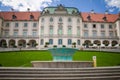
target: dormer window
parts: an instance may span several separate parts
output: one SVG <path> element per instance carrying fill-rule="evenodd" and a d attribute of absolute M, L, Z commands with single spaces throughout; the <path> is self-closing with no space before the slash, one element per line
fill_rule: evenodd
<path fill-rule="evenodd" d="M 104 15 L 103 20 L 106 21 L 107 19 L 106 15 L 105 17 Z"/>
<path fill-rule="evenodd" d="M 88 20 L 91 20 L 91 16 L 89 14 L 87 17 Z"/>
<path fill-rule="evenodd" d="M 17 18 L 16 15 L 12 15 L 12 19 L 16 19 Z"/>
<path fill-rule="evenodd" d="M 30 15 L 30 19 L 34 19 L 34 16 L 32 15 Z"/>

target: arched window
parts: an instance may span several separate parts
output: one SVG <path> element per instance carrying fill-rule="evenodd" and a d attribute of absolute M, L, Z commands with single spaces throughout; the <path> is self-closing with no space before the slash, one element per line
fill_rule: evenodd
<path fill-rule="evenodd" d="M 71 45 L 72 44 L 72 40 L 70 39 L 68 39 L 68 45 Z"/>
<path fill-rule="evenodd" d="M 71 36 L 72 34 L 72 27 L 70 26 L 68 26 L 68 35 Z"/>
<path fill-rule="evenodd" d="M 59 21 L 60 22 L 62 22 L 62 18 L 60 16 Z"/>
<path fill-rule="evenodd" d="M 77 40 L 77 44 L 80 45 L 80 40 Z"/>
<path fill-rule="evenodd" d="M 62 39 L 58 39 L 58 45 L 62 45 Z"/>
<path fill-rule="evenodd" d="M 43 45 L 44 44 L 44 40 L 42 39 L 41 38 L 40 44 Z"/>
<path fill-rule="evenodd" d="M 59 25 L 58 28 L 58 35 L 62 35 L 63 34 L 63 30 L 61 25 Z"/>
<path fill-rule="evenodd" d="M 49 39 L 49 44 L 52 45 L 53 43 L 53 39 Z"/>
<path fill-rule="evenodd" d="M 53 22 L 53 18 L 51 16 L 50 21 L 51 22 Z"/>
<path fill-rule="evenodd" d="M 71 18 L 68 18 L 68 22 L 72 22 Z"/>
<path fill-rule="evenodd" d="M 43 19 L 42 17 L 41 22 L 44 22 L 44 18 Z"/>

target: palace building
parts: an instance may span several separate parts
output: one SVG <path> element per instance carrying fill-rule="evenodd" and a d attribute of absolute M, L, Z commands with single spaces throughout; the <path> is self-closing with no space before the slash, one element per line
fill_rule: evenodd
<path fill-rule="evenodd" d="M 105 45 L 110 46 L 119 46 L 120 42 L 120 13 L 116 14 L 109 14 L 108 12 L 102 13 L 96 13 L 92 10 L 91 12 L 78 12 L 80 11 L 76 8 L 72 7 L 64 7 L 63 5 L 59 5 L 56 7 L 47 7 L 43 9 L 44 10 L 40 12 L 38 11 L 34 12 L 29 10 L 25 12 L 14 11 L 4 12 L 0 12 L 0 47 L 6 47 L 10 48 L 13 47 L 17 47 L 21 46 L 25 48 L 30 47 L 36 47 L 39 49 L 41 49 L 47 46 L 47 43 L 49 43 L 48 47 L 52 48 L 53 47 L 55 46 L 60 47 L 66 46 L 67 47 L 71 47 L 74 45 L 78 48 L 80 48 L 82 46 L 88 46 L 86 47 L 92 46 L 96 46 L 97 44 L 104 47 Z"/>

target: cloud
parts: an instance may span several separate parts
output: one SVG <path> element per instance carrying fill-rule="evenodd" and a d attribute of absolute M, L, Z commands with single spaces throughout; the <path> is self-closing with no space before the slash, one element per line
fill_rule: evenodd
<path fill-rule="evenodd" d="M 0 0 L 0 1 L 2 4 L 2 6 L 5 6 L 10 7 L 16 10 L 21 11 L 26 11 L 28 7 L 29 8 L 30 8 L 31 11 L 38 11 L 42 10 L 42 8 L 46 7 L 53 3 L 54 2 L 60 1 L 58 0 Z"/>
<path fill-rule="evenodd" d="M 115 9 L 116 8 L 118 8 L 120 11 L 120 0 L 105 0 L 106 4 L 107 2 L 107 8 L 110 9 L 108 10 L 113 12 Z"/>

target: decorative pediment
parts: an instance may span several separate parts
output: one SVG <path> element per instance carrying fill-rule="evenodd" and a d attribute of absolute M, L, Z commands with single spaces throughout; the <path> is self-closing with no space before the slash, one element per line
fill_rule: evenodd
<path fill-rule="evenodd" d="M 67 11 L 65 8 L 61 3 L 59 6 L 58 4 L 58 7 L 54 10 L 57 11 Z"/>

